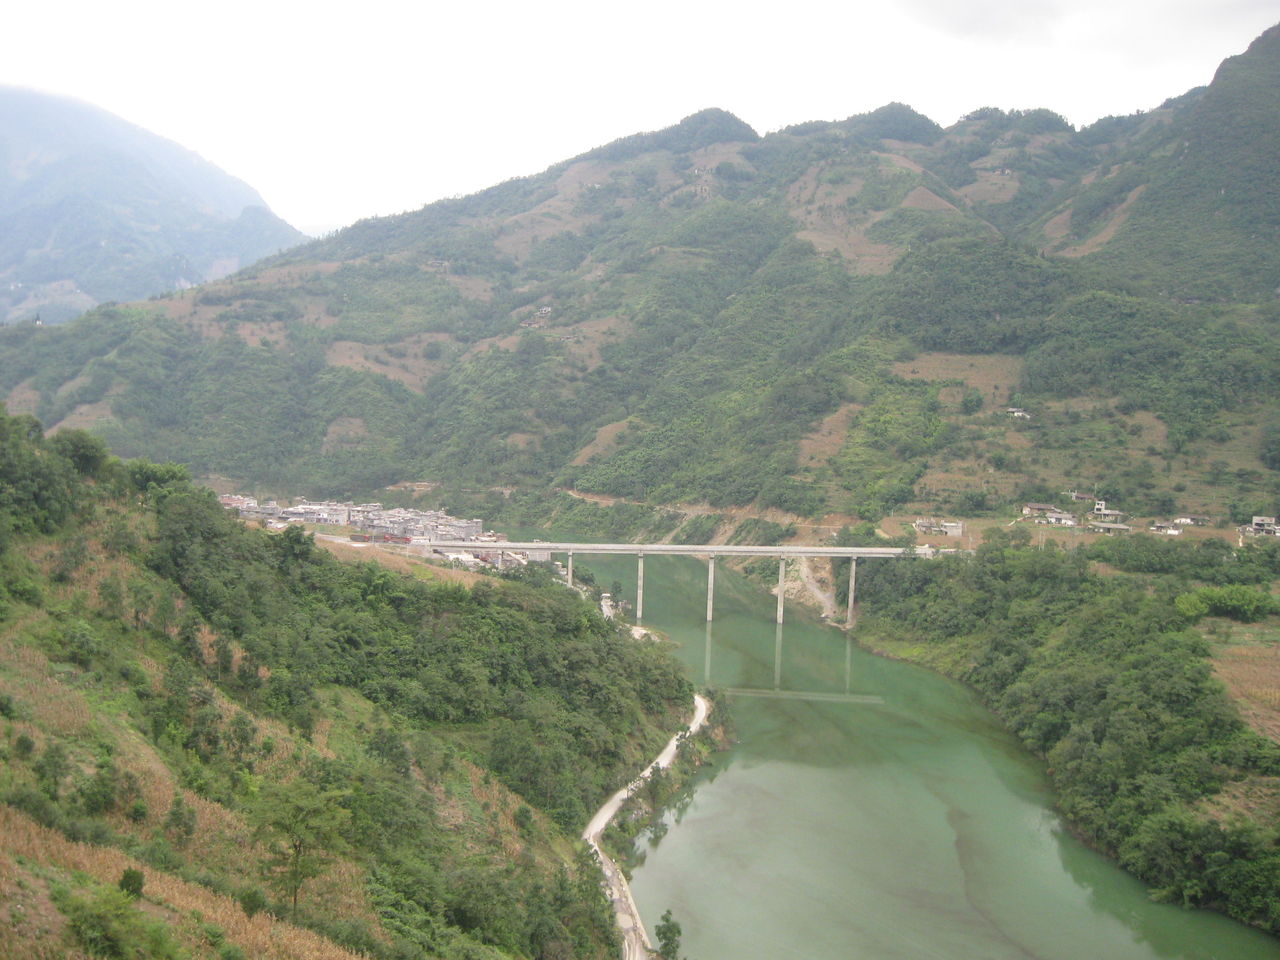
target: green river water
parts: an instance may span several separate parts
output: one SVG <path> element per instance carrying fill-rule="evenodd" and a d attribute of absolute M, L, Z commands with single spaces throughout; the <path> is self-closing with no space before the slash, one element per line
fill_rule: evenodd
<path fill-rule="evenodd" d="M 1151 903 L 1143 886 L 1069 835 L 1054 810 L 1042 766 L 1005 733 L 966 688 L 919 668 L 879 658 L 852 647 L 843 635 L 791 604 L 781 632 L 774 626 L 774 599 L 722 567 L 717 571 L 715 620 L 709 631 L 705 622 L 706 566 L 690 558 L 646 559 L 646 624 L 672 636 L 694 682 L 752 691 L 729 695 L 739 743 L 700 777 L 687 803 L 667 816 L 661 840 L 642 837 L 632 891 L 650 930 L 668 907 L 683 927 L 682 953 L 695 960 L 898 960 L 1135 960 L 1149 958 L 1280 958 L 1280 942 L 1214 914 Z M 617 579 L 634 599 L 635 560 L 581 556 L 602 585 Z"/>

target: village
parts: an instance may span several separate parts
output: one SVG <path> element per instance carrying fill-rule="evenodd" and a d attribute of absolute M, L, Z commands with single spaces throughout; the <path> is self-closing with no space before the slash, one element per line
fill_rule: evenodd
<path fill-rule="evenodd" d="M 506 535 L 485 530 L 482 518 L 461 519 L 438 510 L 425 511 L 408 508 L 386 508 L 378 502 L 363 503 L 326 501 L 314 502 L 301 498 L 291 506 L 281 506 L 275 501 L 260 503 L 253 497 L 230 494 L 218 498 L 224 508 L 236 511 L 241 518 L 260 522 L 269 529 L 283 529 L 291 524 L 353 528 L 347 537 L 353 543 L 395 544 L 419 548 L 423 555 L 432 555 L 469 567 L 487 567 L 506 570 L 532 562 L 550 562 L 550 551 L 514 551 L 503 549 Z M 469 541 L 493 547 L 475 552 L 436 551 L 431 544 L 441 541 Z"/>
<path fill-rule="evenodd" d="M 1068 528 L 1080 531 L 1111 536 L 1134 532 L 1135 526 L 1126 512 L 1109 507 L 1107 500 L 1094 499 L 1093 495 L 1072 490 L 1063 492 L 1063 497 L 1072 502 L 1093 503 L 1090 507 L 1074 512 L 1051 503 L 1025 503 L 1014 522 L 1020 521 L 1057 528 Z M 919 517 L 910 525 L 922 538 L 963 538 L 966 533 L 966 524 L 960 520 Z M 1165 536 L 1179 536 L 1189 527 L 1206 527 L 1213 524 L 1213 518 L 1201 515 L 1185 514 L 1168 519 L 1151 520 L 1146 528 L 1149 533 Z M 1250 523 L 1237 526 L 1236 531 L 1241 544 L 1246 536 L 1280 536 L 1280 525 L 1273 516 L 1252 516 Z"/>

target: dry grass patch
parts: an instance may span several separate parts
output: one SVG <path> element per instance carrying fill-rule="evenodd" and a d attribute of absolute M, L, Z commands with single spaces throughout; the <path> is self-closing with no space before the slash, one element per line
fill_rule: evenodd
<path fill-rule="evenodd" d="M 0 690 L 13 696 L 30 714 L 30 723 L 16 725 L 27 733 L 55 734 L 61 737 L 78 737 L 90 728 L 90 710 L 84 695 L 62 683 L 45 654 L 33 646 L 0 639 Z"/>
<path fill-rule="evenodd" d="M 315 934 L 261 913 L 249 918 L 234 900 L 144 865 L 115 849 L 73 842 L 35 822 L 13 808 L 0 805 L 0 878 L 14 875 L 14 861 L 19 857 L 67 871 L 81 871 L 104 885 L 114 886 L 126 868 L 139 869 L 144 873 L 144 895 L 148 901 L 174 911 L 186 939 L 196 942 L 200 937 L 195 927 L 195 913 L 224 930 L 226 941 L 235 944 L 252 957 L 268 960 L 357 960 L 357 955 L 345 950 Z M 40 956 L 24 953 L 5 956 Z"/>
<path fill-rule="evenodd" d="M 1241 781 L 1229 783 L 1215 796 L 1204 801 L 1201 807 L 1211 816 L 1222 823 L 1246 819 L 1261 822 L 1280 822 L 1280 778 L 1255 776 Z"/>
<path fill-rule="evenodd" d="M 1215 675 L 1226 685 L 1229 693 L 1239 706 L 1243 717 L 1254 730 L 1280 743 L 1280 646 L 1274 643 L 1248 643 L 1225 646 L 1216 653 L 1214 660 Z"/>
<path fill-rule="evenodd" d="M 441 566 L 377 544 L 358 544 L 321 538 L 317 538 L 315 543 L 345 562 L 361 563 L 375 562 L 393 571 L 424 580 L 438 580 L 460 583 L 467 586 L 491 579 L 483 574 L 470 571 Z"/>

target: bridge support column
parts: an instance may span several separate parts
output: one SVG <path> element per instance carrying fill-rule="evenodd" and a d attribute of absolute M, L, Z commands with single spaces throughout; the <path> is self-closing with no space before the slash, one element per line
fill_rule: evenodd
<path fill-rule="evenodd" d="M 567 577 L 566 581 L 567 585 L 572 590 L 574 586 L 573 568 L 574 562 L 574 555 L 572 551 L 569 551 L 567 555 Z"/>
<path fill-rule="evenodd" d="M 853 629 L 856 625 L 855 601 L 856 581 L 857 557 L 850 557 L 850 573 L 848 589 L 846 620 L 846 625 L 847 629 Z"/>
<path fill-rule="evenodd" d="M 786 561 L 785 557 L 779 557 L 779 572 L 777 592 L 776 623 L 780 625 L 783 623 L 784 613 L 784 595 L 785 581 Z"/>
<path fill-rule="evenodd" d="M 713 618 L 713 607 L 716 557 L 712 554 L 708 559 L 707 601 L 706 615 L 706 619 L 709 623 Z"/>
<path fill-rule="evenodd" d="M 637 581 L 637 589 L 636 618 L 638 622 L 643 618 L 644 600 L 644 554 L 638 554 Z"/>

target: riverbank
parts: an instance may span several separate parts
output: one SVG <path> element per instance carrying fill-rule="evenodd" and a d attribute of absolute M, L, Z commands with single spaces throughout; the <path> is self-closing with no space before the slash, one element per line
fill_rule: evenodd
<path fill-rule="evenodd" d="M 627 800 L 657 771 L 668 769 L 675 760 L 681 741 L 698 733 L 706 722 L 711 706 L 710 701 L 700 694 L 694 694 L 694 716 L 684 730 L 674 735 L 657 757 L 632 781 L 612 795 L 590 820 L 582 836 L 599 861 L 624 944 L 623 960 L 643 960 L 652 948 L 626 878 L 622 871 L 600 846 L 600 838 Z"/>

